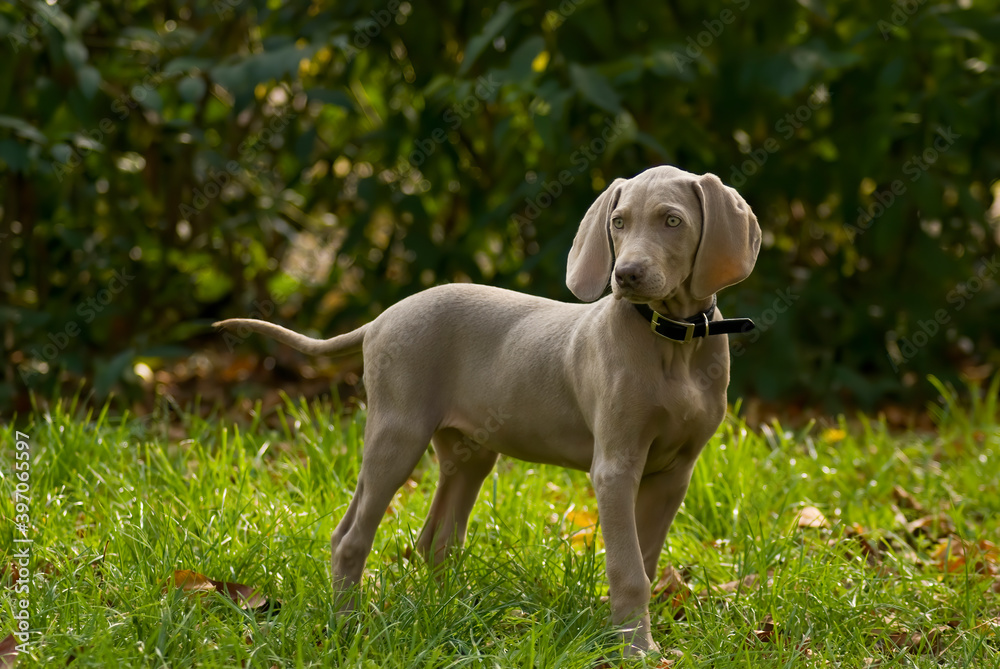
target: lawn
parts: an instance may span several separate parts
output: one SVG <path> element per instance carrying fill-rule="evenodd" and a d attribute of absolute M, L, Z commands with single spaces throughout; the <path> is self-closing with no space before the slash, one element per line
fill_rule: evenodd
<path fill-rule="evenodd" d="M 878 419 L 852 418 L 788 429 L 776 423 L 750 430 L 735 408 L 701 456 L 688 496 L 666 542 L 653 608 L 654 636 L 667 654 L 622 663 L 620 645 L 610 630 L 604 560 L 593 495 L 586 474 L 503 459 L 477 501 L 466 547 L 438 577 L 410 554 L 438 477 L 430 452 L 388 509 L 368 564 L 361 607 L 346 618 L 333 615 L 329 574 L 329 537 L 354 488 L 362 449 L 364 412 L 293 400 L 266 415 L 253 410 L 242 424 L 168 407 L 146 419 L 87 413 L 69 401 L 24 417 L 1 429 L 3 533 L 0 638 L 16 630 L 15 615 L 29 615 L 31 645 L 16 657 L 17 666 L 87 666 L 590 667 L 594 666 L 757 667 L 877 667 L 1000 666 L 1000 432 L 994 388 L 960 404 L 948 390 L 932 412 L 938 429 L 932 433 L 891 433 Z M 33 539 L 27 572 L 19 571 L 17 552 L 27 545 L 5 539 Z M 28 508 L 16 508 L 17 484 L 27 487 Z M 28 444 L 30 459 L 17 461 L 19 442 Z"/>

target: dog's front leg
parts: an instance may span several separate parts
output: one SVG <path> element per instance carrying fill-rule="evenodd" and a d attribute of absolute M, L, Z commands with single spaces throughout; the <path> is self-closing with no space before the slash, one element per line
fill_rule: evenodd
<path fill-rule="evenodd" d="M 601 529 L 606 547 L 606 556 L 613 624 L 621 629 L 629 646 L 627 650 L 628 655 L 659 650 L 651 636 L 649 611 L 650 581 L 646 574 L 635 521 L 635 502 L 645 458 L 636 453 L 623 452 L 612 446 L 597 444 L 590 477 L 597 497 Z"/>
<path fill-rule="evenodd" d="M 664 546 L 666 536 L 686 493 L 694 466 L 694 460 L 687 459 L 678 461 L 671 469 L 646 476 L 641 481 L 638 491 L 636 503 L 636 524 L 646 573 L 651 582 L 656 576 L 659 556 Z"/>

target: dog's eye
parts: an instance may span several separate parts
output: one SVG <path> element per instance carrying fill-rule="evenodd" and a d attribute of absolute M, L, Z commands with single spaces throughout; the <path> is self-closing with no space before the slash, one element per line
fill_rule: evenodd
<path fill-rule="evenodd" d="M 682 219 L 676 215 L 667 215 L 666 222 L 669 227 L 676 227 L 682 223 Z"/>
<path fill-rule="evenodd" d="M 624 226 L 624 221 L 622 217 L 613 217 L 612 220 L 612 225 L 617 229 L 622 229 Z"/>

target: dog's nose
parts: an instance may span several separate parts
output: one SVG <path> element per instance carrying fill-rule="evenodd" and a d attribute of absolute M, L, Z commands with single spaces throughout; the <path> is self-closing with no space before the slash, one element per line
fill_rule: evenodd
<path fill-rule="evenodd" d="M 637 263 L 625 263 L 616 267 L 615 272 L 615 278 L 619 286 L 625 288 L 634 288 L 641 280 L 643 276 L 643 271 L 641 266 Z"/>

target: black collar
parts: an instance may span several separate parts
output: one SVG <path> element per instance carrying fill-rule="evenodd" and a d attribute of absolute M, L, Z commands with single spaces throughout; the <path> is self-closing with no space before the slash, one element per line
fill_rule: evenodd
<path fill-rule="evenodd" d="M 756 328 L 752 320 L 745 318 L 726 319 L 713 321 L 716 309 L 716 297 L 713 296 L 712 304 L 709 308 L 693 316 L 680 321 L 674 320 L 655 311 L 646 304 L 637 304 L 633 305 L 646 321 L 650 322 L 652 331 L 665 338 L 676 342 L 685 343 L 689 342 L 692 338 L 723 334 L 746 333 Z"/>

